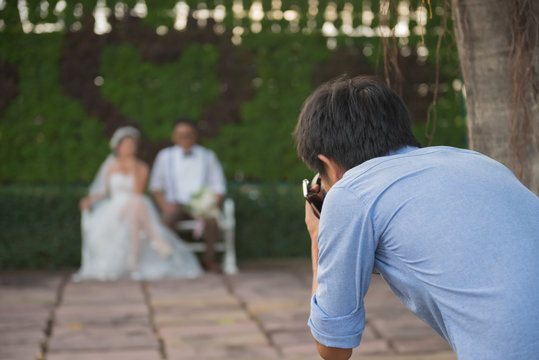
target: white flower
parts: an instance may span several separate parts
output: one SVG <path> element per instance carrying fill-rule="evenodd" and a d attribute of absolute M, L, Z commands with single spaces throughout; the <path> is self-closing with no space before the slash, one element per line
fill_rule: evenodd
<path fill-rule="evenodd" d="M 216 209 L 216 198 L 214 194 L 207 188 L 203 188 L 198 191 L 192 195 L 188 206 L 193 216 L 198 217 L 205 217 L 214 216 Z"/>

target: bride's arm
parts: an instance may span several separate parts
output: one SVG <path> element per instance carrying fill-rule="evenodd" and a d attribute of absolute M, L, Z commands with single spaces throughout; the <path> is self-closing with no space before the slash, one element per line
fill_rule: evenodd
<path fill-rule="evenodd" d="M 82 210 L 89 210 L 95 203 L 108 196 L 108 182 L 107 180 L 113 170 L 117 167 L 113 157 L 109 157 L 101 166 L 95 179 L 90 188 L 90 194 L 79 201 L 79 208 Z"/>
<path fill-rule="evenodd" d="M 139 194 L 143 194 L 145 192 L 146 186 L 148 180 L 149 172 L 149 168 L 144 162 L 140 161 L 138 161 L 135 170 L 135 193 Z"/>
<path fill-rule="evenodd" d="M 82 198 L 79 203 L 79 208 L 82 210 L 86 210 L 91 208 L 93 204 L 94 204 L 105 197 L 106 197 L 106 194 L 97 193 L 92 195 Z"/>

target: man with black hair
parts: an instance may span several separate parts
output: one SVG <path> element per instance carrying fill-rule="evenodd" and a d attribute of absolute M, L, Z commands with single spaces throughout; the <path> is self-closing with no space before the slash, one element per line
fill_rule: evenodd
<path fill-rule="evenodd" d="M 215 258 L 215 246 L 219 237 L 219 230 L 217 221 L 218 209 L 222 203 L 226 190 L 226 181 L 220 164 L 214 152 L 197 144 L 198 136 L 198 127 L 191 119 L 181 118 L 176 123 L 173 129 L 172 138 L 173 146 L 165 148 L 159 152 L 154 163 L 149 184 L 150 191 L 161 212 L 163 222 L 174 231 L 177 221 L 197 217 L 201 226 L 197 228 L 198 236 L 203 235 L 206 241 L 207 249 L 202 258 L 205 269 L 211 271 L 219 271 Z M 196 214 L 193 210 L 194 198 L 199 198 L 197 204 L 212 203 L 213 209 L 205 209 L 203 215 Z M 205 201 L 206 195 L 213 196 L 214 200 Z"/>
<path fill-rule="evenodd" d="M 295 131 L 298 155 L 309 167 L 321 174 L 323 188 L 327 191 L 319 220 L 306 202 L 306 223 L 312 242 L 313 274 L 313 292 L 309 325 L 321 356 L 325 359 L 348 359 L 359 344 L 365 325 L 365 313 L 363 303 L 373 270 L 377 270 L 400 300 L 414 313 L 438 332 L 453 348 L 459 359 L 537 359 L 539 349 L 539 198 L 523 186 L 505 166 L 477 152 L 449 147 L 420 147 L 411 130 L 409 113 L 399 96 L 383 84 L 370 78 L 359 77 L 350 79 L 342 78 L 321 86 L 306 100 Z"/>

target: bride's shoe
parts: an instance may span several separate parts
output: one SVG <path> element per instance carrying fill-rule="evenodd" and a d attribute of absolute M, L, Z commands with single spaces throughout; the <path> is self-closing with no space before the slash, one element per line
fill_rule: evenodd
<path fill-rule="evenodd" d="M 156 250 L 159 254 L 159 255 L 163 257 L 167 257 L 171 255 L 172 251 L 172 248 L 170 244 L 159 238 L 155 238 L 151 240 L 151 247 Z"/>

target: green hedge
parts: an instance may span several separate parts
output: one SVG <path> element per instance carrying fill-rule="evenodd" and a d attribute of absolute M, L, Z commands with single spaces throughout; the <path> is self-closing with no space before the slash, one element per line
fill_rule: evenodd
<path fill-rule="evenodd" d="M 1 186 L 0 191 L 0 263 L 0 269 L 25 268 L 33 269 L 73 267 L 78 265 L 80 261 L 80 214 L 78 210 L 78 200 L 86 191 L 80 187 L 20 186 Z"/>
<path fill-rule="evenodd" d="M 18 95 L 0 115 L 0 182 L 28 182 L 71 183 L 83 180 L 89 181 L 108 151 L 107 140 L 103 135 L 103 123 L 87 115 L 79 102 L 73 100 L 65 95 L 60 80 L 59 61 L 62 54 L 64 34 L 56 33 L 43 35 L 31 34 L 10 34 L 0 33 L 0 59 L 15 65 L 18 71 Z"/>
<path fill-rule="evenodd" d="M 78 210 L 78 200 L 86 193 L 86 188 L 81 186 L 60 187 L 56 186 L 18 186 L 0 186 L 0 265 L 0 269 L 51 269 L 74 268 L 80 265 L 80 214 Z M 237 253 L 239 259 L 248 259 L 276 257 L 310 256 L 310 246 L 308 236 L 304 226 L 303 203 L 298 184 L 283 183 L 245 184 L 235 183 L 229 185 L 229 196 L 235 200 L 237 225 L 236 229 Z"/>
<path fill-rule="evenodd" d="M 118 107 L 127 116 L 132 119 L 137 119 L 144 135 L 153 140 L 162 140 L 170 137 L 171 129 L 171 122 L 175 121 L 179 114 L 198 120 L 202 114 L 204 107 L 216 99 L 219 91 L 219 86 L 216 69 L 218 58 L 218 53 L 215 46 L 194 44 L 186 48 L 176 61 L 159 66 L 143 61 L 138 51 L 133 46 L 123 45 L 106 47 L 102 53 L 100 71 L 105 80 L 102 89 L 103 96 Z"/>
<path fill-rule="evenodd" d="M 305 176 L 306 169 L 297 158 L 291 135 L 303 102 L 319 83 L 345 72 L 383 75 L 381 38 L 338 36 L 336 49 L 328 50 L 327 39 L 317 33 L 291 32 L 287 20 L 280 21 L 282 31 L 273 33 L 269 19 L 263 20 L 264 32 L 252 33 L 247 17 L 241 21 L 245 29 L 241 45 L 230 46 L 231 31 L 238 23 L 233 18 L 232 3 L 227 1 L 226 33 L 217 36 L 211 28 L 190 27 L 181 32 L 172 29 L 164 36 L 156 36 L 155 28 L 160 25 L 172 26 L 170 12 L 177 2 L 169 0 L 147 0 L 148 16 L 141 20 L 110 20 L 114 31 L 104 36 L 93 35 L 93 22 L 73 15 L 78 2 L 67 2 L 63 20 L 69 26 L 80 22 L 81 30 L 59 33 L 27 34 L 22 31 L 16 1 L 7 2 L 0 15 L 6 26 L 0 33 L 0 68 L 14 69 L 0 73 L 0 89 L 9 89 L 10 97 L 0 103 L 0 184 L 25 183 L 70 184 L 89 181 L 108 151 L 107 140 L 115 128 L 128 122 L 142 128 L 143 154 L 146 161 L 151 161 L 156 152 L 167 144 L 173 123 L 179 116 L 190 116 L 208 126 L 212 132 L 202 142 L 217 153 L 229 179 L 256 181 L 295 181 Z M 444 1 L 431 0 L 435 15 L 428 20 L 425 44 L 430 50 L 424 65 L 414 60 L 415 50 L 422 37 L 414 33 L 404 40 L 413 55 L 400 58 L 407 103 L 415 108 L 414 131 L 425 145 L 425 115 L 432 93 L 437 36 L 441 16 L 437 14 Z M 432 143 L 465 147 L 466 133 L 460 93 L 453 90 L 452 81 L 460 76 L 456 49 L 448 35 L 440 50 L 441 80 L 437 111 L 437 130 Z M 44 19 L 40 16 L 41 0 L 28 0 L 29 18 L 34 23 L 58 20 L 51 10 Z M 296 6 L 303 13 L 307 12 L 309 1 L 295 0 L 284 4 L 283 8 Z M 81 0 L 86 14 L 90 14 L 97 1 Z M 429 85 L 428 95 L 418 96 L 419 85 Z M 323 23 L 323 10 L 316 15 L 318 25 Z M 413 9 L 424 1 L 414 0 L 410 2 Z M 196 8 L 200 2 L 189 0 L 190 8 Z M 347 1 L 336 1 L 339 12 Z M 263 0 L 265 10 L 271 8 L 271 1 Z M 206 5 L 213 9 L 218 2 L 209 0 Z M 137 0 L 123 2 L 132 9 Z M 360 20 L 359 12 L 354 12 L 355 26 Z M 106 1 L 109 7 L 113 8 L 119 1 Z M 253 1 L 243 1 L 244 7 L 248 10 Z M 371 2 L 375 13 L 379 10 L 376 2 Z M 320 1 L 320 10 L 330 2 Z M 301 16 L 301 28 L 308 17 Z M 410 30 L 416 25 L 411 18 Z"/>

